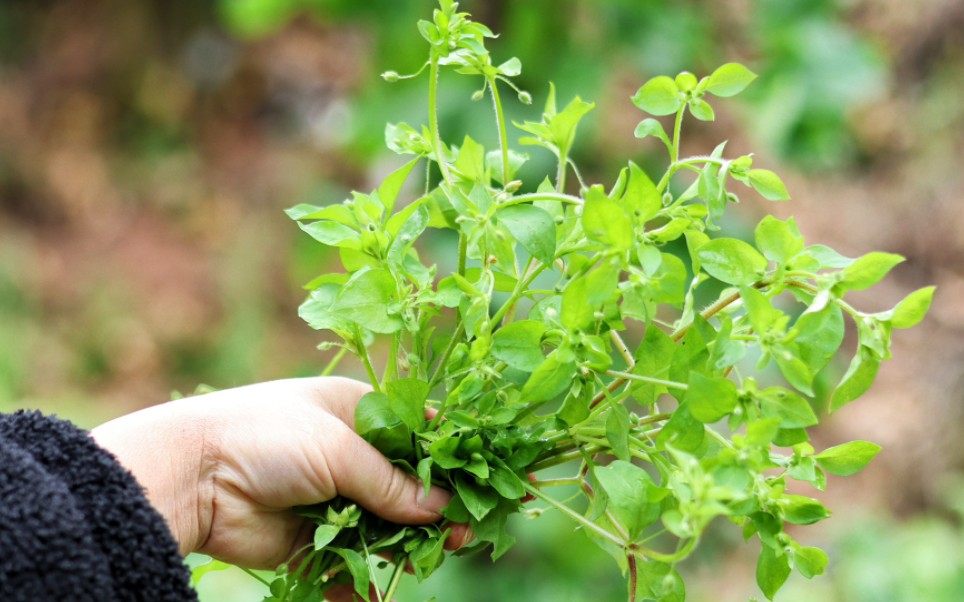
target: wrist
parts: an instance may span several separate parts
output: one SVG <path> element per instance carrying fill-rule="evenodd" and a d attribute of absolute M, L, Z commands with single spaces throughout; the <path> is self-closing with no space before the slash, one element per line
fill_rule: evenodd
<path fill-rule="evenodd" d="M 210 521 L 205 518 L 213 496 L 209 466 L 207 421 L 189 406 L 179 401 L 159 405 L 126 415 L 94 428 L 90 434 L 100 446 L 114 455 L 118 462 L 133 475 L 143 489 L 148 500 L 164 519 L 178 544 L 180 552 L 185 555 L 199 548 L 207 536 Z"/>

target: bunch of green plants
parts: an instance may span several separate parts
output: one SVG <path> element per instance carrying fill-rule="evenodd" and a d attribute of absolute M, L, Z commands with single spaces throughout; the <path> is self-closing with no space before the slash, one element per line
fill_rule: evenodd
<path fill-rule="evenodd" d="M 737 95 L 756 77 L 742 65 L 728 62 L 703 79 L 686 72 L 647 80 L 631 101 L 646 113 L 669 120 L 643 119 L 634 133 L 666 147 L 668 164 L 656 179 L 630 161 L 609 187 L 585 182 L 569 155 L 579 122 L 595 105 L 576 98 L 561 108 L 551 87 L 541 119 L 513 125 L 525 133 L 519 144 L 544 148 L 558 158 L 558 169 L 535 187 L 515 179 L 527 156 L 511 149 L 501 93 L 510 91 L 527 105 L 532 97 L 511 82 L 522 70 L 518 58 L 495 63 L 485 45 L 495 35 L 449 0 L 440 0 L 432 20 L 417 23 L 430 55 L 418 74 L 384 73 L 390 82 L 427 74 L 428 122 L 420 127 L 390 124 L 385 135 L 392 151 L 414 157 L 372 191 L 329 206 L 298 205 L 288 211 L 306 233 L 338 251 L 344 271 L 316 277 L 299 314 L 315 329 L 331 332 L 336 353 L 326 373 L 347 353 L 359 358 L 374 388 L 357 406 L 356 431 L 425 484 L 445 487 L 455 494 L 441 524 L 415 527 L 388 523 L 343 498 L 301 511 L 318 522 L 313 544 L 292 563 L 279 568 L 266 601 L 319 601 L 333 584 L 350 582 L 364 600 L 390 600 L 407 566 L 423 581 L 443 562 L 449 523 L 468 523 L 479 540 L 462 554 L 485 548 L 497 559 L 514 544 L 506 520 L 515 513 L 560 512 L 614 559 L 627 580 L 628 600 L 684 601 L 686 588 L 675 567 L 695 550 L 708 524 L 722 516 L 760 547 L 756 581 L 771 600 L 793 569 L 808 578 L 822 573 L 829 559 L 823 551 L 794 541 L 784 526 L 814 524 L 830 514 L 818 500 L 787 491 L 790 479 L 824 489 L 827 474 L 850 475 L 864 468 L 880 447 L 859 440 L 816 452 L 806 431 L 819 423 L 813 384 L 842 349 L 847 318 L 856 323 L 857 347 L 849 368 L 829 397 L 833 411 L 864 394 L 889 352 L 892 329 L 911 327 L 924 317 L 934 289 L 915 291 L 889 311 L 866 314 L 845 301 L 847 293 L 873 287 L 903 258 L 876 251 L 852 260 L 823 245 L 807 245 L 793 220 L 764 217 L 754 229 L 753 243 L 723 235 L 721 218 L 739 188 L 778 202 L 790 198 L 778 175 L 754 166 L 752 156 L 727 157 L 724 142 L 708 155 L 682 155 L 681 128 L 686 112 L 699 121 L 714 120 L 711 98 Z M 498 147 L 489 151 L 468 135 L 457 144 L 443 142 L 437 119 L 439 72 L 444 69 L 478 80 L 477 98 L 490 97 Z M 451 271 L 422 260 L 417 242 L 427 235 L 451 240 Z M 425 173 L 424 192 L 409 196 L 411 174 Z M 377 567 L 394 566 L 387 584 L 374 583 Z M 545 478 L 542 471 L 564 465 L 570 476 Z"/>

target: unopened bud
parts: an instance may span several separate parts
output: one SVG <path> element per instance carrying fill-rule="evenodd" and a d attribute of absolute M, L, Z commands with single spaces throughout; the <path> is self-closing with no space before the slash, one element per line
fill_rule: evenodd
<path fill-rule="evenodd" d="M 472 94 L 471 99 L 473 101 L 478 101 L 482 99 L 484 95 L 484 90 L 480 89 L 481 90 L 477 90 Z"/>
<path fill-rule="evenodd" d="M 521 103 L 528 105 L 532 105 L 532 95 L 525 91 L 518 92 L 518 98 Z"/>
<path fill-rule="evenodd" d="M 384 72 L 380 75 L 385 81 L 390 82 L 397 82 L 400 78 L 398 72 L 392 70 Z"/>

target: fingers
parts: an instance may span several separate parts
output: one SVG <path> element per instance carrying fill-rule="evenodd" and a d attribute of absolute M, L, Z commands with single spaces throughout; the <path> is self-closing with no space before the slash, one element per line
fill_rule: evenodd
<path fill-rule="evenodd" d="M 331 413 L 354 430 L 355 409 L 361 397 L 372 391 L 372 387 L 366 383 L 345 377 L 318 377 L 305 379 L 301 382 L 308 387 L 313 398 L 320 403 Z"/>
<path fill-rule="evenodd" d="M 353 433 L 344 433 L 339 439 L 335 448 L 326 450 L 328 469 L 338 492 L 385 519 L 402 524 L 422 524 L 438 521 L 441 517 L 441 511 L 450 501 L 452 495 L 438 487 L 432 487 L 427 496 L 421 483 L 401 469 L 394 466 L 376 449 Z"/>

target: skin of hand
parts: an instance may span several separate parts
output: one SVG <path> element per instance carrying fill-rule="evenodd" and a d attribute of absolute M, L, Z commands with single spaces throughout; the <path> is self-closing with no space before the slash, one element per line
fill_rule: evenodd
<path fill-rule="evenodd" d="M 310 542 L 314 524 L 294 514 L 291 507 L 319 503 L 341 495 L 390 521 L 405 524 L 424 524 L 438 521 L 451 496 L 448 492 L 433 486 L 427 497 L 421 484 L 389 461 L 353 431 L 354 411 L 359 399 L 371 389 L 368 385 L 346 378 L 320 377 L 267 382 L 164 403 L 117 418 L 90 431 L 97 444 L 111 452 L 145 489 L 149 501 L 163 514 L 183 554 L 198 551 L 240 566 L 273 569 Z M 454 550 L 465 543 L 470 533 L 465 525 L 453 525 L 446 547 Z"/>

